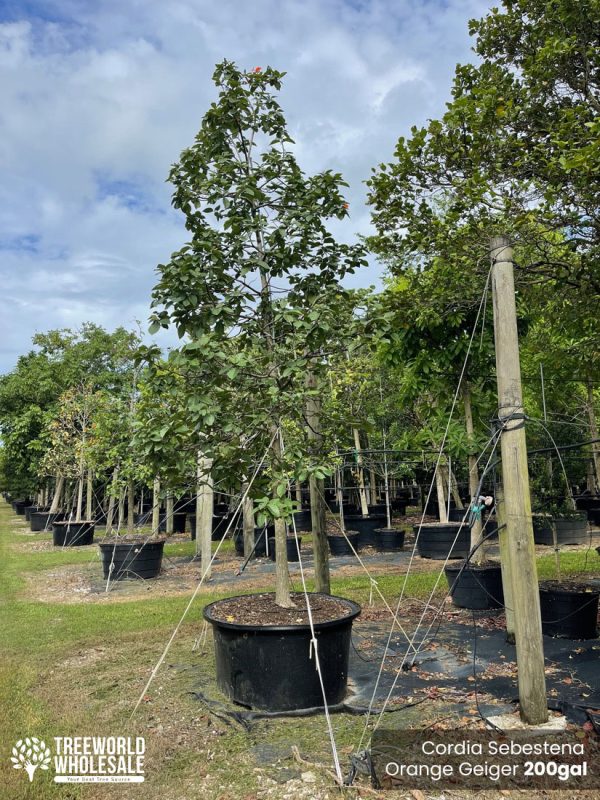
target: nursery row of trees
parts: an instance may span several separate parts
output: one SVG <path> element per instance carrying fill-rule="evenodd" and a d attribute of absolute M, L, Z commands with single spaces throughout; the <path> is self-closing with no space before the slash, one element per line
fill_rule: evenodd
<path fill-rule="evenodd" d="M 0 383 L 3 486 L 15 494 L 42 493 L 54 508 L 68 501 L 82 519 L 84 496 L 88 513 L 99 485 L 111 499 L 109 517 L 132 527 L 136 489 L 175 497 L 208 481 L 230 495 L 248 491 L 259 517 L 274 520 L 278 549 L 285 547 L 285 522 L 294 510 L 295 485 L 310 484 L 316 527 L 323 529 L 321 504 L 316 502 L 337 466 L 350 460 L 358 481 L 383 484 L 384 474 L 407 479 L 431 470 L 447 424 L 455 390 L 460 386 L 460 410 L 452 419 L 438 481 L 440 508 L 453 475 L 464 483 L 497 415 L 491 313 L 486 297 L 490 235 L 510 235 L 517 254 L 518 300 L 530 448 L 577 441 L 591 443 L 565 457 L 571 483 L 600 490 L 600 459 L 596 418 L 600 380 L 600 335 L 596 321 L 600 292 L 600 240 L 598 112 L 600 106 L 599 9 L 595 2 L 509 0 L 473 26 L 479 64 L 457 67 L 451 100 L 443 117 L 399 139 L 393 159 L 374 168 L 369 184 L 375 234 L 353 245 L 337 243 L 327 226 L 332 218 L 349 224 L 342 175 L 328 171 L 309 177 L 301 171 L 277 96 L 285 74 L 269 67 L 245 72 L 226 60 L 213 73 L 219 96 L 205 115 L 197 137 L 172 168 L 173 206 L 183 212 L 190 240 L 159 268 L 150 331 L 174 325 L 183 343 L 166 354 L 143 344 L 137 333 L 85 325 L 80 331 L 59 330 L 35 336 L 34 347 Z M 383 292 L 347 290 L 345 277 L 367 267 L 376 256 L 389 268 Z M 538 500 L 565 498 L 567 486 L 555 484 L 545 462 L 532 472 Z M 283 568 L 279 573 L 278 598 L 285 605 L 289 590 Z"/>

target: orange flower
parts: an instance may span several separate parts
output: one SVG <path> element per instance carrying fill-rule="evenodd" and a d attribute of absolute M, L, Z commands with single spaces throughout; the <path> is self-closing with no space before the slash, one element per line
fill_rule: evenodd
<path fill-rule="evenodd" d="M 346 202 L 343 203 L 343 208 L 346 209 L 350 208 L 349 207 L 349 204 Z"/>
<path fill-rule="evenodd" d="M 259 66 L 255 66 L 253 70 L 254 73 L 260 73 L 262 70 L 263 69 Z"/>

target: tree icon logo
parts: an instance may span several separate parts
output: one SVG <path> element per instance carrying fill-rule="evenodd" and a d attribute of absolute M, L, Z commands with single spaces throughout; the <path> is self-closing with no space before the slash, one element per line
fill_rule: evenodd
<path fill-rule="evenodd" d="M 19 740 L 13 748 L 11 759 L 14 769 L 24 769 L 27 773 L 31 783 L 35 772 L 38 767 L 42 769 L 47 770 L 51 761 L 51 753 L 44 741 L 34 737 Z"/>

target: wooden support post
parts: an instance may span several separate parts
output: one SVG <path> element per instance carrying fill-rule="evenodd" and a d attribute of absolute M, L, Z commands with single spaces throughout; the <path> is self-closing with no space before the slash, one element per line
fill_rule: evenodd
<path fill-rule="evenodd" d="M 501 436 L 502 470 L 506 520 L 508 565 L 511 576 L 517 657 L 520 711 L 522 719 L 528 724 L 546 723 L 548 717 L 539 595 L 532 521 L 520 369 L 512 249 L 506 236 L 498 236 L 491 239 L 492 281 L 499 415 L 503 428 Z"/>
<path fill-rule="evenodd" d="M 201 571 L 207 580 L 211 575 L 210 564 L 212 556 L 212 524 L 214 505 L 214 495 L 212 479 L 210 473 L 212 465 L 212 461 L 206 458 L 201 451 L 198 453 L 197 468 L 196 529 L 196 552 L 201 554 Z"/>
<path fill-rule="evenodd" d="M 174 529 L 174 497 L 172 492 L 169 492 L 166 501 L 165 518 L 166 532 L 167 536 L 173 535 Z"/>
<path fill-rule="evenodd" d="M 508 545 L 508 537 L 506 525 L 506 519 L 504 499 L 504 493 L 502 487 L 498 486 L 496 489 L 496 513 L 498 528 L 498 532 L 501 566 L 506 626 L 506 640 L 511 644 L 515 644 L 515 631 L 513 597 L 512 582 L 509 568 Z"/>
<path fill-rule="evenodd" d="M 130 480 L 127 487 L 128 497 L 127 522 L 127 531 L 131 536 L 134 532 L 135 522 L 135 487 L 133 481 Z"/>

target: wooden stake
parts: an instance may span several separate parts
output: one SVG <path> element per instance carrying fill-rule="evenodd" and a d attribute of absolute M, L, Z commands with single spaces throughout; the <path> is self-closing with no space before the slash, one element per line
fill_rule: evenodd
<path fill-rule="evenodd" d="M 158 535 L 160 523 L 160 486 L 161 488 L 160 478 L 155 477 L 153 484 L 153 495 L 152 518 L 152 532 L 154 536 Z"/>
<path fill-rule="evenodd" d="M 498 486 L 496 489 L 496 515 L 497 519 L 502 579 L 505 612 L 506 628 L 506 640 L 511 644 L 515 644 L 515 631 L 513 597 L 512 585 L 509 567 L 508 546 L 508 537 L 506 525 L 506 520 L 504 498 L 504 493 L 502 487 Z"/>
<path fill-rule="evenodd" d="M 214 506 L 214 496 L 212 479 L 210 473 L 212 461 L 204 457 L 203 453 L 199 450 L 197 464 L 197 488 L 196 511 L 196 552 L 201 554 L 201 571 L 207 580 L 211 575 L 210 565 L 212 554 L 212 522 Z"/>
<path fill-rule="evenodd" d="M 501 436 L 502 470 L 506 519 L 508 565 L 512 587 L 521 718 L 528 724 L 541 724 L 548 720 L 539 595 L 532 522 L 520 369 L 512 249 L 506 236 L 493 237 L 490 244 L 492 264 L 492 285 L 494 305 L 494 322 L 499 410 L 499 417 L 504 426 Z"/>
<path fill-rule="evenodd" d="M 360 434 L 358 428 L 353 428 L 353 434 L 356 454 L 358 473 L 360 502 L 361 506 L 361 513 L 363 517 L 368 516 L 368 505 L 365 482 L 362 451 L 360 439 Z"/>

